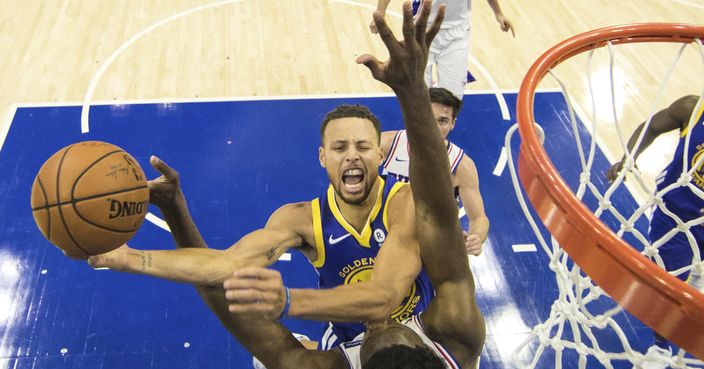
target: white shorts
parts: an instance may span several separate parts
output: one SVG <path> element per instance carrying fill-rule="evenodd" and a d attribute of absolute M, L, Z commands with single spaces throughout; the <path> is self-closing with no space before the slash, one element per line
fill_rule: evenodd
<path fill-rule="evenodd" d="M 462 99 L 467 81 L 467 63 L 469 51 L 470 29 L 469 24 L 446 29 L 442 29 L 436 36 L 431 44 L 429 52 L 428 63 L 425 74 L 426 84 L 430 87 L 442 87 L 447 89 L 460 99 Z M 432 65 L 436 66 L 437 81 L 433 84 L 432 73 Z"/>

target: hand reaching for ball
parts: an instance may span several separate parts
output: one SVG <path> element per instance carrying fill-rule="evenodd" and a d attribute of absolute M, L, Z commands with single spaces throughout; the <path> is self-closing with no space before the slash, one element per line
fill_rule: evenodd
<path fill-rule="evenodd" d="M 175 205 L 177 200 L 181 199 L 182 197 L 181 189 L 179 183 L 179 175 L 177 171 L 172 168 L 166 163 L 157 157 L 153 155 L 150 158 L 150 165 L 161 174 L 158 178 L 148 181 L 149 192 L 150 196 L 150 202 L 162 209 L 171 207 Z"/>

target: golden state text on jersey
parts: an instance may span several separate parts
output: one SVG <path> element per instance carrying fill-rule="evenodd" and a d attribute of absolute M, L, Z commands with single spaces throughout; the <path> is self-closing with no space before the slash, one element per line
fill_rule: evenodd
<path fill-rule="evenodd" d="M 387 178 L 378 177 L 381 182 L 377 198 L 367 223 L 360 234 L 343 217 L 336 202 L 334 189 L 330 186 L 324 195 L 312 201 L 313 222 L 316 247 L 318 254 L 317 260 L 312 262 L 319 275 L 319 287 L 324 288 L 333 288 L 339 285 L 370 281 L 376 257 L 387 236 L 387 204 L 404 184 L 391 177 Z M 434 293 L 428 277 L 425 272 L 421 271 L 402 303 L 391 316 L 399 321 L 425 310 Z M 360 323 L 331 323 L 332 333 L 337 337 L 335 346 L 341 342 L 349 341 L 364 331 L 365 327 Z"/>

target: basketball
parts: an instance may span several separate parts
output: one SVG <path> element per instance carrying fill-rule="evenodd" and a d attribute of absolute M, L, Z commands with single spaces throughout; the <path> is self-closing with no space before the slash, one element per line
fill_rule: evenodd
<path fill-rule="evenodd" d="M 31 206 L 34 219 L 38 227 L 46 239 L 63 250 L 66 255 L 75 258 L 82 258 L 111 251 L 125 243 L 134 235 L 143 222 L 148 208 L 149 192 L 145 175 L 141 167 L 131 155 L 115 145 L 97 141 L 86 141 L 73 144 L 63 148 L 53 155 L 43 164 L 35 178 L 32 188 Z"/>

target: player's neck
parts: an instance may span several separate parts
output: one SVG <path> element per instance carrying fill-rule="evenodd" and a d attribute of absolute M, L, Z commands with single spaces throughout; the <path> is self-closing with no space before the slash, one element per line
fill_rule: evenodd
<path fill-rule="evenodd" d="M 381 183 L 378 176 L 375 180 L 369 195 L 365 201 L 360 204 L 350 204 L 345 202 L 338 198 L 336 198 L 338 207 L 342 215 L 345 219 L 357 232 L 361 233 L 369 220 L 369 216 L 377 200 L 379 189 Z"/>

